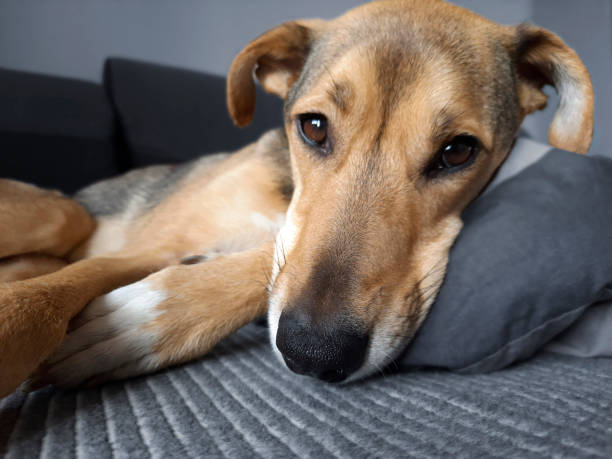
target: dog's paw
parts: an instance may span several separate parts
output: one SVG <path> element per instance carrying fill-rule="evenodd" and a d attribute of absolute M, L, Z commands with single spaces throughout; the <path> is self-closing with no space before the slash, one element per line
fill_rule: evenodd
<path fill-rule="evenodd" d="M 109 380 L 120 379 L 150 372 L 204 355 L 220 340 L 265 312 L 266 305 L 265 272 L 261 269 L 262 263 L 261 250 L 220 257 L 202 264 L 171 266 L 149 276 L 143 280 L 115 290 L 93 301 L 71 322 L 67 336 L 60 347 L 34 376 L 31 388 L 50 383 L 66 387 L 95 384 Z"/>
<path fill-rule="evenodd" d="M 92 301 L 69 325 L 69 331 L 61 346 L 47 361 L 35 375 L 39 384 L 50 383 L 61 386 L 70 387 L 82 384 L 93 384 L 107 380 L 123 378 L 153 371 L 162 366 L 163 362 L 160 358 L 157 351 L 161 331 L 155 320 L 165 312 L 162 306 L 168 297 L 168 292 L 159 286 L 154 275 L 144 280 L 115 290 Z"/>

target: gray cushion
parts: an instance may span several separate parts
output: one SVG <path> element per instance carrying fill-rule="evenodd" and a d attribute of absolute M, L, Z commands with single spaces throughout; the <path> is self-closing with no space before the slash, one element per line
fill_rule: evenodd
<path fill-rule="evenodd" d="M 607 357 L 612 358 L 612 301 L 602 301 L 591 306 L 574 325 L 553 340 L 546 348 L 546 350 L 557 353 L 581 357 Z"/>
<path fill-rule="evenodd" d="M 604 157 L 586 157 L 555 149 L 517 175 L 507 180 L 474 202 L 464 213 L 465 226 L 451 251 L 447 274 L 436 301 L 417 336 L 399 362 L 405 366 L 436 366 L 468 372 L 479 372 L 495 370 L 528 357 L 575 321 L 592 303 L 612 297 L 612 160 Z"/>

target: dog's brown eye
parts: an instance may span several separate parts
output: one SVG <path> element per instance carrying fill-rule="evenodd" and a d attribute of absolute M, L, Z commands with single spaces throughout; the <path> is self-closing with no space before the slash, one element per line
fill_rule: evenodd
<path fill-rule="evenodd" d="M 325 148 L 327 141 L 327 120 L 325 116 L 318 114 L 304 114 L 299 117 L 298 121 L 300 134 L 305 141 L 311 145 L 321 148 Z"/>
<path fill-rule="evenodd" d="M 442 160 L 445 166 L 450 168 L 460 166 L 469 160 L 472 156 L 475 145 L 473 137 L 461 136 L 455 139 L 449 144 L 445 146 L 442 152 Z"/>
<path fill-rule="evenodd" d="M 468 135 L 459 135 L 443 147 L 438 154 L 435 162 L 429 173 L 430 176 L 435 176 L 442 172 L 448 171 L 449 172 L 455 171 L 467 166 L 472 163 L 479 149 L 479 142 L 475 137 Z"/>

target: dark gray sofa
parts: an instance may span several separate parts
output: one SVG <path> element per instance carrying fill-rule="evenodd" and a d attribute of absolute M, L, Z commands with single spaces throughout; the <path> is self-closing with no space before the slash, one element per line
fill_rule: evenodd
<path fill-rule="evenodd" d="M 70 193 L 90 183 L 134 168 L 153 164 L 181 162 L 214 152 L 234 150 L 257 138 L 263 132 L 281 124 L 282 106 L 280 100 L 259 90 L 254 124 L 243 130 L 233 126 L 225 107 L 225 79 L 217 76 L 131 60 L 112 58 L 105 61 L 103 85 L 65 78 L 39 75 L 0 68 L 0 152 L 0 175 L 59 189 Z"/>

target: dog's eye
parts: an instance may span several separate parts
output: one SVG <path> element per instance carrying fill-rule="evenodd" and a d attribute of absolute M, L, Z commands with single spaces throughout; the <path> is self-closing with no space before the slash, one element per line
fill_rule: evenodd
<path fill-rule="evenodd" d="M 328 140 L 328 130 L 326 117 L 320 114 L 309 113 L 307 114 L 300 115 L 298 119 L 298 126 L 300 134 L 306 143 L 318 148 L 325 148 Z"/>
<path fill-rule="evenodd" d="M 475 137 L 468 135 L 459 135 L 443 147 L 436 156 L 436 159 L 429 172 L 429 176 L 435 176 L 442 172 L 453 172 L 466 167 L 474 161 L 479 149 L 479 142 Z"/>

